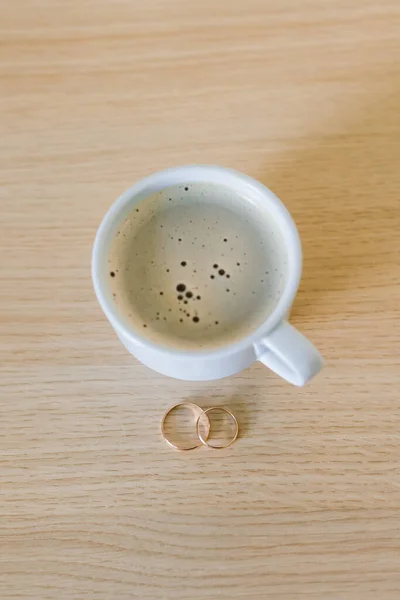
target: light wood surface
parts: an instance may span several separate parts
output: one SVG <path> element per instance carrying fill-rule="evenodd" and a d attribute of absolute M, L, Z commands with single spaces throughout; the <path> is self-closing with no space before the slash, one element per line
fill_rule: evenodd
<path fill-rule="evenodd" d="M 399 357 L 400 225 L 400 40 L 399 0 L 244 0 L 139 0 L 93 1 L 17 0 L 0 4 L 0 151 L 1 243 L 0 586 L 1 599 L 248 599 L 398 600 L 400 596 L 400 371 Z M 232 166 L 262 180 L 284 200 L 297 222 L 304 245 L 304 279 L 293 310 L 293 323 L 313 340 L 327 360 L 323 373 L 304 389 L 292 388 L 259 364 L 237 376 L 214 383 L 181 383 L 158 376 L 136 362 L 120 345 L 96 303 L 90 280 L 90 251 L 96 228 L 113 199 L 139 178 L 166 166 L 195 162 Z M 167 407 L 182 399 L 227 406 L 238 415 L 242 437 L 229 449 L 219 453 L 205 450 L 179 454 L 167 447 L 159 436 L 160 418 Z"/>

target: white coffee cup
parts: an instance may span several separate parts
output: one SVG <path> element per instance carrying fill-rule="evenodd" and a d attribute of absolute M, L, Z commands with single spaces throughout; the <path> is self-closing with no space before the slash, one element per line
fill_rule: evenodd
<path fill-rule="evenodd" d="M 111 207 L 105 216 L 97 232 L 92 253 L 92 276 L 95 292 L 101 307 L 123 345 L 141 362 L 157 372 L 179 379 L 190 380 L 214 380 L 238 373 L 256 361 L 260 361 L 281 377 L 294 385 L 302 386 L 321 370 L 323 363 L 322 358 L 314 346 L 300 332 L 286 321 L 300 281 L 302 264 L 302 255 L 299 237 L 295 224 L 284 205 L 269 189 L 259 182 L 239 172 L 216 166 L 193 165 L 173 168 L 157 172 L 141 180 L 122 194 Z M 229 187 L 267 209 L 280 229 L 286 245 L 288 261 L 286 284 L 277 305 L 258 328 L 239 341 L 210 351 L 185 351 L 158 345 L 132 329 L 129 322 L 116 308 L 108 282 L 108 249 L 120 223 L 137 203 L 146 197 L 167 187 L 191 182 L 201 182 L 220 184 Z"/>

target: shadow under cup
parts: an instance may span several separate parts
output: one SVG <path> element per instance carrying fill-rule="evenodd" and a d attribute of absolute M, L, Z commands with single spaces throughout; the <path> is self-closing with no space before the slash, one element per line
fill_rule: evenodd
<path fill-rule="evenodd" d="M 276 309 L 283 296 L 288 279 L 289 259 L 285 238 L 278 223 L 266 206 L 254 201 L 253 195 L 220 183 L 187 180 L 181 183 L 165 187 L 132 201 L 116 223 L 107 248 L 107 287 L 115 311 L 132 331 L 158 345 L 179 350 L 211 350 L 234 343 L 255 331 Z"/>

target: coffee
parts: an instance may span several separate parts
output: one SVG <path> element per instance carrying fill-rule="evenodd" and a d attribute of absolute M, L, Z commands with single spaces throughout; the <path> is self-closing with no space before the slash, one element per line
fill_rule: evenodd
<path fill-rule="evenodd" d="M 212 349 L 234 342 L 255 330 L 274 309 L 282 294 L 287 274 L 287 253 L 281 233 L 275 222 L 249 199 L 222 185 L 199 183 L 189 183 L 167 188 L 143 199 L 135 205 L 121 223 L 110 245 L 108 261 L 110 287 L 116 307 L 130 322 L 132 327 L 155 343 L 178 349 Z"/>

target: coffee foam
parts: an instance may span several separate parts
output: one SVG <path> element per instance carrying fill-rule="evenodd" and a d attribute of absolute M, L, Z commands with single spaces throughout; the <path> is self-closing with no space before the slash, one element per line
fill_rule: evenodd
<path fill-rule="evenodd" d="M 212 184 L 190 183 L 167 188 L 142 200 L 121 223 L 109 249 L 109 280 L 115 304 L 131 322 L 132 327 L 156 343 L 179 349 L 210 349 L 231 343 L 249 334 L 261 324 L 275 307 L 282 294 L 287 274 L 287 253 L 281 233 L 273 220 L 250 201 L 224 186 Z"/>

